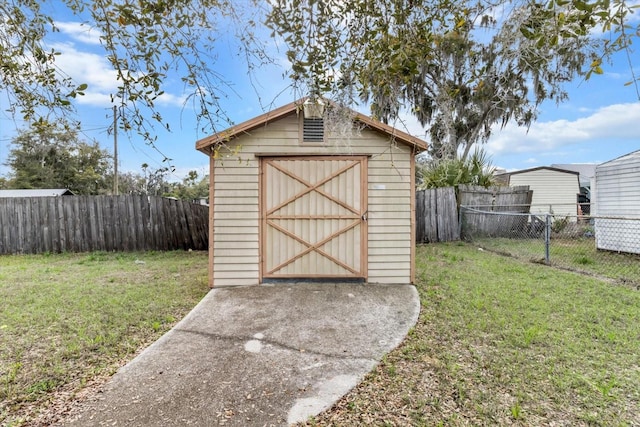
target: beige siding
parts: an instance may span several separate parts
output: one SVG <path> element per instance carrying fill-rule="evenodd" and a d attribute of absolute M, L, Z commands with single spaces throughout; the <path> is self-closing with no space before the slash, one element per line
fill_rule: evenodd
<path fill-rule="evenodd" d="M 368 155 L 368 221 L 367 225 L 368 235 L 368 283 L 409 283 L 411 279 L 411 201 L 413 196 L 411 192 L 411 148 L 402 144 L 391 143 L 388 136 L 375 131 L 363 130 L 360 135 L 352 137 L 348 144 L 343 141 L 331 141 L 325 146 L 300 142 L 298 117 L 294 114 L 255 130 L 232 141 L 229 146 L 242 145 L 238 156 L 228 155 L 222 150 L 222 159 L 215 160 L 213 276 L 213 286 L 258 284 L 260 280 L 260 252 L 259 157 L 268 155 L 281 156 L 310 155 Z"/>
<path fill-rule="evenodd" d="M 214 235 L 213 250 L 213 286 L 242 285 L 252 285 L 258 282 L 259 239 L 257 226 L 259 218 L 259 212 L 257 203 L 258 193 L 258 163 L 256 159 L 241 163 L 229 158 L 215 161 L 213 231 Z"/>
<path fill-rule="evenodd" d="M 510 186 L 528 185 L 533 192 L 531 212 L 536 213 L 547 213 L 551 210 L 555 216 L 573 216 L 577 215 L 577 194 L 580 192 L 578 175 L 554 170 L 542 169 L 514 174 L 510 176 Z"/>
<path fill-rule="evenodd" d="M 411 220 L 412 197 L 411 190 L 412 173 L 411 166 L 411 153 L 409 147 L 401 146 L 386 150 L 380 155 L 372 155 L 369 164 L 369 182 L 368 186 L 369 208 L 369 241 L 368 245 L 369 253 L 369 281 L 376 283 L 411 283 L 411 249 L 412 245 Z M 389 148 L 384 138 L 377 135 L 382 140 L 381 148 Z"/>

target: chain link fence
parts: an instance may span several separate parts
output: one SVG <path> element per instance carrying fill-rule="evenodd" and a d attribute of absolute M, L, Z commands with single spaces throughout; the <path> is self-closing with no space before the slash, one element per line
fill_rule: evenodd
<path fill-rule="evenodd" d="M 460 206 L 460 233 L 463 240 L 474 243 L 478 247 L 522 259 L 610 279 L 640 288 L 640 218 L 592 216 L 581 214 L 586 210 L 584 206 L 576 206 L 576 211 L 582 215 L 562 215 L 554 214 L 552 209 L 545 213 L 533 207 L 525 214 L 520 206 L 492 206 Z"/>

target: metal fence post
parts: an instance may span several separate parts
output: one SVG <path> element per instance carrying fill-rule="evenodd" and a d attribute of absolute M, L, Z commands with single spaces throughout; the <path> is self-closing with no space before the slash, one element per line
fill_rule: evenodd
<path fill-rule="evenodd" d="M 551 228 L 551 216 L 548 212 L 545 216 L 545 263 L 550 266 L 550 250 Z"/>
<path fill-rule="evenodd" d="M 545 265 L 568 269 L 585 274 L 602 276 L 635 288 L 640 284 L 640 215 L 635 217 L 627 216 L 623 217 L 587 216 L 556 214 L 552 212 L 542 212 L 535 208 L 533 214 L 528 206 L 524 209 L 519 205 L 511 205 L 507 211 L 490 211 L 491 205 L 486 204 L 479 206 L 460 205 L 460 222 L 463 236 L 484 249 L 506 254 L 525 261 L 538 262 Z M 551 245 L 553 245 L 553 264 L 551 260 Z M 541 248 L 541 238 L 544 242 Z"/>

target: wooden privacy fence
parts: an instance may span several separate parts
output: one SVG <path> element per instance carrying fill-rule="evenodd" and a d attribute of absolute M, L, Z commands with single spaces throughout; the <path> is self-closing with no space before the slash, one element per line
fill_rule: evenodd
<path fill-rule="evenodd" d="M 416 192 L 416 243 L 425 243 L 452 241 L 461 239 L 460 232 L 458 206 L 472 207 L 479 210 L 497 212 L 529 212 L 532 194 L 528 186 L 496 186 L 487 188 L 480 186 L 460 185 L 457 190 L 453 187 L 422 190 Z M 504 219 L 499 220 L 486 216 L 465 215 L 462 230 L 463 234 L 466 226 L 492 234 L 512 228 L 522 224 L 505 224 Z M 515 217 L 509 220 L 518 223 L 524 220 L 520 217 Z"/>
<path fill-rule="evenodd" d="M 489 211 L 512 212 L 529 212 L 533 193 L 528 186 L 495 186 L 486 188 L 481 186 L 465 185 L 460 185 L 458 190 L 459 194 L 460 205 Z"/>
<path fill-rule="evenodd" d="M 464 238 L 473 230 L 474 235 L 501 236 L 509 237 L 513 230 L 520 230 L 526 227 L 529 217 L 521 215 L 505 216 L 486 214 L 475 214 L 475 212 L 496 212 L 529 213 L 533 194 L 528 186 L 498 186 L 486 188 L 478 186 L 460 185 L 459 190 L 460 207 L 470 208 L 461 215 L 462 221 L 461 232 Z"/>
<path fill-rule="evenodd" d="M 163 250 L 187 249 L 206 250 L 208 246 L 208 207 L 185 201 L 139 195 L 117 196 L 80 196 L 0 198 L 0 254 L 21 253 L 112 251 Z"/>
<path fill-rule="evenodd" d="M 458 214 L 455 189 L 452 186 L 447 188 L 441 188 L 422 190 L 416 192 L 416 241 L 419 243 L 428 243 L 452 241 L 459 240 Z"/>

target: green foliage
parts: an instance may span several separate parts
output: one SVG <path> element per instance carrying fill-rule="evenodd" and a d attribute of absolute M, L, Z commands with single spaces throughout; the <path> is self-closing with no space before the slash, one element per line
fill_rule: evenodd
<path fill-rule="evenodd" d="M 128 172 L 118 174 L 118 180 L 119 194 L 134 194 L 158 196 L 165 196 L 171 189 L 172 183 L 167 181 L 167 176 L 171 170 L 169 167 L 161 167 L 156 169 L 152 168 L 144 162 L 141 166 L 142 173 Z M 108 181 L 112 182 L 114 176 L 110 176 Z"/>
<path fill-rule="evenodd" d="M 144 194 L 142 190 L 145 186 L 146 182 L 143 176 L 137 173 L 131 172 L 127 172 L 123 173 L 118 173 L 118 186 L 119 194 Z M 109 178 L 113 180 L 113 177 Z"/>
<path fill-rule="evenodd" d="M 97 142 L 89 143 L 79 140 L 77 134 L 74 130 L 43 122 L 27 130 L 21 131 L 12 141 L 13 147 L 9 154 L 7 164 L 11 169 L 10 178 L 6 184 L 8 188 L 22 189 L 43 188 L 68 188 L 76 194 L 104 194 L 110 189 L 111 183 L 107 178 L 111 168 L 111 156 L 107 151 L 100 148 Z"/>
<path fill-rule="evenodd" d="M 466 160 L 458 159 L 444 159 L 421 164 L 417 168 L 419 187 L 423 189 L 430 188 L 455 187 L 461 184 L 467 184 L 476 185 L 487 187 L 494 185 L 494 173 L 495 169 L 484 151 L 476 150 L 470 158 Z"/>
<path fill-rule="evenodd" d="M 176 76 L 183 83 L 185 103 L 193 109 L 205 133 L 214 130 L 222 122 L 229 121 L 219 107 L 218 101 L 229 87 L 224 77 L 213 69 L 219 50 L 217 43 L 222 39 L 235 45 L 239 54 L 247 57 L 247 68 L 258 67 L 268 59 L 261 41 L 255 37 L 256 20 L 263 9 L 255 7 L 261 1 L 205 0 L 180 1 L 168 0 L 115 1 L 111 0 L 63 0 L 54 4 L 57 13 L 77 22 L 86 22 L 99 36 L 104 55 L 112 66 L 119 85 L 111 96 L 113 104 L 117 106 L 122 130 L 136 132 L 152 145 L 156 138 L 154 128 L 157 124 L 169 130 L 169 125 L 156 108 L 157 99 L 164 94 L 169 75 Z M 56 65 L 56 59 L 62 52 L 50 47 L 49 35 L 59 31 L 47 3 L 29 0 L 0 1 L 0 14 L 3 18 L 0 27 L 0 61 L 2 68 L 0 75 L 0 89 L 8 96 L 9 113 L 30 123 L 43 119 L 70 118 L 74 112 L 74 100 L 92 88 L 85 83 L 76 83 Z"/>
<path fill-rule="evenodd" d="M 184 99 L 193 109 L 203 132 L 215 131 L 227 118 L 217 102 L 229 87 L 223 76 L 214 69 L 221 39 L 233 43 L 251 71 L 271 60 L 265 48 L 271 40 L 259 40 L 259 22 L 265 20 L 271 30 L 285 38 L 292 82 L 305 93 L 340 92 L 340 98 L 353 103 L 359 99 L 370 101 L 375 115 L 386 122 L 396 119 L 403 103 L 431 131 L 433 157 L 454 158 L 461 147 L 464 160 L 474 144 L 487 140 L 492 126 L 513 120 L 527 127 L 535 118 L 537 104 L 546 99 L 562 101 L 566 95 L 562 84 L 583 73 L 586 77 L 603 72 L 602 64 L 612 50 L 628 49 L 639 28 L 630 26 L 629 17 L 636 7 L 621 0 L 478 1 L 424 0 L 274 0 L 269 2 L 222 0 L 160 1 L 64 0 L 55 4 L 57 13 L 88 24 L 97 33 L 120 86 L 111 95 L 124 131 L 135 131 L 152 144 L 155 140 L 154 125 L 169 129 L 169 125 L 156 108 L 157 99 L 165 93 L 168 75 L 178 75 L 185 88 Z M 73 118 L 74 100 L 92 89 L 83 82 L 75 82 L 55 65 L 60 52 L 47 40 L 58 29 L 45 1 L 17 0 L 0 2 L 0 65 L 0 90 L 8 96 L 7 111 L 31 124 L 42 119 Z M 601 26 L 608 35 L 595 50 L 591 50 L 589 33 Z M 629 84 L 638 84 L 635 75 Z"/>
<path fill-rule="evenodd" d="M 527 1 L 467 2 L 412 0 L 409 8 L 404 0 L 334 0 L 301 2 L 297 0 L 277 0 L 268 17 L 267 24 L 283 37 L 288 46 L 287 58 L 292 62 L 291 76 L 295 85 L 323 91 L 351 94 L 355 103 L 356 98 L 371 103 L 374 116 L 386 122 L 396 120 L 402 108 L 406 107 L 429 131 L 432 143 L 430 155 L 434 158 L 453 159 L 460 157 L 464 162 L 474 144 L 487 141 L 494 125 L 505 126 L 510 120 L 527 127 L 536 119 L 538 105 L 544 100 L 563 101 L 567 95 L 563 85 L 578 76 L 602 71 L 599 67 L 602 60 L 611 50 L 627 48 L 633 34 L 625 25 L 632 10 L 621 0 L 531 2 Z M 606 28 L 618 36 L 619 43 L 599 41 L 588 34 L 601 24 L 609 24 Z"/>
<path fill-rule="evenodd" d="M 165 195 L 180 199 L 191 200 L 195 200 L 203 198 L 208 198 L 209 194 L 209 177 L 207 175 L 200 179 L 197 171 L 193 170 L 189 172 L 187 177 L 180 183 L 172 183 L 170 191 Z"/>
<path fill-rule="evenodd" d="M 623 0 L 598 0 L 594 1 L 576 0 L 549 0 L 544 4 L 535 4 L 534 13 L 520 28 L 521 33 L 527 38 L 535 41 L 538 46 L 543 46 L 555 49 L 564 39 L 587 36 L 595 30 L 600 30 L 605 34 L 609 35 L 603 39 L 603 45 L 600 51 L 589 59 L 585 78 L 588 79 L 594 74 L 598 75 L 603 74 L 602 64 L 604 59 L 613 52 L 626 50 L 628 54 L 632 54 L 631 47 L 633 40 L 640 36 L 640 25 L 632 26 L 633 21 L 631 17 L 638 9 L 639 5 Z M 633 69 L 630 69 L 633 79 L 624 85 L 634 85 L 639 99 L 638 84 L 640 78 L 636 78 Z"/>
<path fill-rule="evenodd" d="M 139 182 L 143 185 L 134 193 L 137 193 L 149 195 L 162 196 L 169 191 L 169 184 L 166 179 L 166 175 L 170 172 L 169 168 L 163 167 L 156 169 L 152 169 L 146 162 L 141 165 L 143 172 L 143 177 Z"/>
<path fill-rule="evenodd" d="M 145 163 L 141 165 L 142 173 L 127 172 L 123 174 L 119 174 L 119 184 L 120 194 L 139 194 L 168 197 L 194 201 L 203 198 L 208 198 L 209 192 L 209 181 L 208 174 L 200 178 L 197 172 L 193 170 L 188 173 L 187 177 L 180 182 L 170 182 L 167 178 L 169 174 L 172 170 L 167 167 L 162 167 L 155 169 Z"/>
<path fill-rule="evenodd" d="M 64 113 L 70 111 L 70 93 L 80 94 L 82 90 L 77 90 L 75 85 L 68 76 L 60 76 L 55 67 L 55 60 L 59 52 L 46 46 L 43 42 L 44 35 L 55 29 L 54 19 L 43 12 L 41 2 L 29 0 L 0 2 L 0 14 L 3 18 L 0 27 L 0 62 L 2 69 L 0 76 L 0 88 L 9 97 L 8 112 L 18 114 L 28 121 L 36 121 L 41 111 Z"/>
<path fill-rule="evenodd" d="M 551 228 L 552 232 L 556 233 L 560 233 L 561 232 L 566 228 L 569 223 L 569 217 L 555 217 L 554 215 L 553 219 L 553 223 L 552 221 Z"/>
<path fill-rule="evenodd" d="M 514 420 L 518 420 L 522 418 L 522 408 L 519 402 L 517 400 L 510 408 L 511 414 Z"/>

